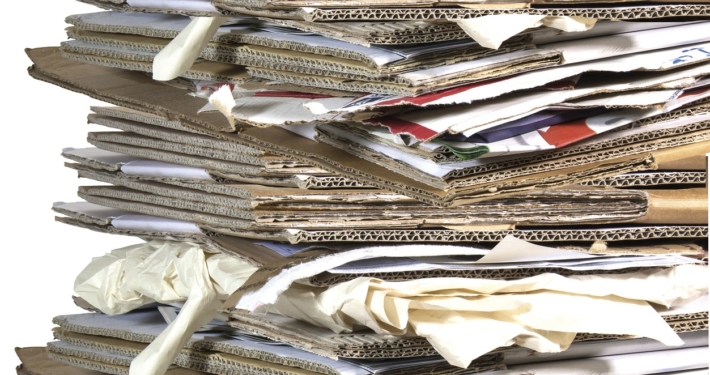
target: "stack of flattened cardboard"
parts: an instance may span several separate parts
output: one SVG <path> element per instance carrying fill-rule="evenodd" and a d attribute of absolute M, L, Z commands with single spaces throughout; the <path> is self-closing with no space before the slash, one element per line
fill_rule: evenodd
<path fill-rule="evenodd" d="M 55 317 L 54 341 L 45 348 L 20 348 L 18 374 L 97 373 L 134 374 L 455 374 L 584 373 L 602 369 L 615 374 L 656 373 L 707 368 L 707 263 L 708 211 L 705 154 L 710 152 L 710 35 L 710 7 L 704 1 L 635 3 L 575 1 L 427 1 L 81 0 L 110 10 L 67 17 L 69 39 L 59 47 L 28 50 L 31 77 L 114 104 L 90 109 L 89 122 L 110 129 L 87 135 L 92 148 L 65 148 L 62 155 L 81 178 L 109 184 L 79 187 L 80 202 L 54 203 L 58 221 L 100 232 L 139 237 L 147 242 L 95 259 L 76 279 L 76 303 L 91 312 Z"/>

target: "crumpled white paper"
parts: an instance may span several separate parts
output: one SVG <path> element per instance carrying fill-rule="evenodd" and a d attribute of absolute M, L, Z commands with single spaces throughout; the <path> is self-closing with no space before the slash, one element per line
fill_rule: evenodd
<path fill-rule="evenodd" d="M 683 342 L 648 302 L 669 306 L 681 305 L 706 294 L 708 290 L 706 266 L 686 265 L 659 271 L 651 269 L 628 274 L 575 276 L 565 277 L 551 273 L 518 280 L 500 280 L 445 278 L 417 280 L 402 282 L 387 282 L 370 278 L 360 278 L 328 288 L 320 288 L 295 284 L 282 294 L 272 307 L 272 311 L 339 332 L 349 332 L 358 326 L 366 326 L 378 333 L 399 335 L 412 334 L 425 337 L 450 364 L 466 368 L 472 360 L 498 347 L 515 344 L 541 352 L 557 352 L 567 349 L 578 332 L 642 336 L 652 338 L 672 347 Z"/>
<path fill-rule="evenodd" d="M 118 249 L 102 257 L 96 258 L 80 273 L 75 282 L 75 292 L 93 306 L 108 314 L 122 314 L 149 303 L 156 302 L 167 304 L 186 301 L 177 318 L 132 362 L 129 373 L 133 375 L 148 375 L 163 374 L 176 356 L 196 330 L 210 321 L 218 314 L 218 310 L 224 300 L 244 283 L 257 268 L 225 254 L 211 254 L 204 252 L 197 243 L 154 240 L 150 242 Z"/>
<path fill-rule="evenodd" d="M 188 70 L 203 51 L 207 44 L 214 36 L 221 25 L 229 19 L 229 17 L 194 17 L 188 26 L 184 29 L 166 46 L 155 56 L 153 63 L 153 79 L 160 81 L 168 81 L 176 78 Z"/>
<path fill-rule="evenodd" d="M 484 47 L 494 49 L 498 49 L 504 41 L 527 29 L 545 26 L 558 29 L 567 32 L 579 32 L 591 29 L 596 24 L 596 19 L 581 17 L 533 15 L 523 14 L 502 14 L 498 15 L 491 15 L 468 19 L 451 19 L 479 44 Z"/>

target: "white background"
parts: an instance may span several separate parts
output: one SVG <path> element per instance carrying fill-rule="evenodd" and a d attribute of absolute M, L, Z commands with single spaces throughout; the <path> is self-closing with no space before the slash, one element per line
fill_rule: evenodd
<path fill-rule="evenodd" d="M 6 82 L 2 93 L 3 127 L 1 169 L 2 181 L 2 243 L 0 253 L 0 318 L 2 322 L 0 337 L 0 374 L 12 374 L 19 362 L 14 352 L 14 347 L 43 346 L 51 340 L 52 316 L 82 312 L 71 300 L 74 278 L 92 258 L 116 248 L 139 242 L 136 238 L 105 235 L 57 223 L 51 210 L 52 201 L 77 201 L 76 191 L 79 184 L 91 184 L 86 180 L 78 180 L 75 172 L 63 167 L 62 147 L 87 147 L 86 132 L 104 129 L 86 124 L 89 106 L 102 103 L 86 97 L 31 78 L 26 72 L 31 63 L 23 51 L 28 47 L 57 46 L 66 39 L 64 17 L 71 14 L 94 12 L 97 8 L 71 0 L 36 0 L 32 1 L 8 1 L 3 4 L 5 18 L 2 23 L 2 81 Z"/>

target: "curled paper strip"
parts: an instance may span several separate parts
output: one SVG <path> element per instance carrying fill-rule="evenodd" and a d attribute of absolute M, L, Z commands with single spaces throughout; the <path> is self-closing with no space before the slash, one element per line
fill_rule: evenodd
<path fill-rule="evenodd" d="M 168 81 L 176 78 L 188 70 L 199 56 L 207 44 L 214 36 L 221 25 L 229 19 L 228 17 L 195 17 L 186 28 L 181 31 L 175 39 L 174 39 L 164 48 L 156 56 L 153 63 L 153 79 L 160 81 Z"/>
<path fill-rule="evenodd" d="M 468 19 L 451 19 L 470 36 L 483 47 L 494 49 L 498 49 L 504 41 L 521 32 L 527 29 L 545 26 L 558 29 L 567 32 L 579 32 L 591 29 L 596 24 L 596 19 L 581 17 L 563 17 L 553 16 L 518 14 L 502 14 L 498 15 L 491 15 Z"/>
<path fill-rule="evenodd" d="M 204 252 L 198 244 L 186 242 L 152 241 L 147 243 L 121 248 L 94 260 L 80 273 L 75 282 L 75 292 L 92 305 L 107 314 L 121 314 L 152 302 L 171 303 L 186 301 L 177 318 L 133 361 L 129 373 L 133 375 L 151 375 L 164 373 L 175 357 L 196 330 L 210 321 L 216 316 L 223 300 L 241 286 L 256 268 L 235 258 L 222 254 L 209 254 Z"/>

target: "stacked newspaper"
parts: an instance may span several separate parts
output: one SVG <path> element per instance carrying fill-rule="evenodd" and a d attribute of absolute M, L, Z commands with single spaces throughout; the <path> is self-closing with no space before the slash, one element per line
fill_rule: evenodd
<path fill-rule="evenodd" d="M 141 238 L 145 242 L 115 250 L 90 262 L 75 280 L 75 302 L 88 313 L 55 317 L 54 339 L 46 348 L 19 349 L 19 374 L 98 373 L 123 374 L 402 374 L 657 373 L 707 368 L 707 199 L 705 153 L 710 152 L 710 25 L 710 7 L 701 2 L 629 4 L 573 1 L 323 1 L 225 0 L 121 1 L 85 0 L 106 10 L 66 17 L 69 40 L 56 47 L 29 50 L 30 76 L 114 105 L 92 107 L 88 120 L 109 130 L 87 134 L 91 148 L 64 148 L 65 165 L 86 180 L 104 183 L 79 187 L 81 201 L 54 203 L 59 222 L 100 232 Z"/>

